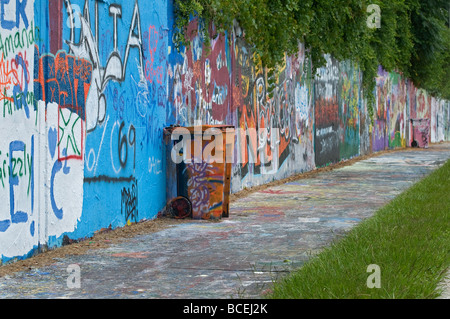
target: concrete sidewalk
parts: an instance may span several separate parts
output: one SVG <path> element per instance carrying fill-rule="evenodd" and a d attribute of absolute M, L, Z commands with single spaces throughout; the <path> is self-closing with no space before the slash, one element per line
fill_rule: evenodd
<path fill-rule="evenodd" d="M 252 193 L 231 203 L 230 217 L 219 222 L 195 221 L 180 224 L 155 233 L 140 235 L 106 248 L 89 251 L 85 254 L 58 259 L 52 265 L 0 278 L 0 298 L 232 298 L 258 298 L 268 288 L 273 280 L 300 266 L 314 254 L 362 220 L 371 216 L 375 211 L 404 190 L 450 159 L 450 143 L 432 145 L 428 150 L 409 150 L 389 153 L 358 162 L 352 165 L 321 173 L 311 178 L 302 179 Z M 80 265 L 81 286 L 78 290 L 67 288 L 68 266 L 74 264 Z"/>

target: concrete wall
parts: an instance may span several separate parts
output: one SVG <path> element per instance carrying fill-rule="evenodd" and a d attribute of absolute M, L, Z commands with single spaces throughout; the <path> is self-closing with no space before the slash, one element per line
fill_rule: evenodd
<path fill-rule="evenodd" d="M 181 54 L 174 53 L 169 73 L 169 94 L 168 98 L 172 111 L 173 120 L 180 125 L 193 125 L 198 122 L 210 124 L 232 124 L 241 131 L 236 137 L 235 164 L 233 168 L 232 185 L 233 191 L 285 177 L 294 172 L 306 171 L 314 168 L 313 105 L 312 95 L 314 88 L 311 79 L 310 66 L 301 48 L 298 58 L 289 58 L 277 73 L 273 99 L 267 99 L 268 89 L 267 74 L 261 66 L 252 63 L 252 51 L 239 35 L 238 28 L 231 37 L 221 37 L 212 41 L 211 52 L 207 54 L 198 35 L 192 38 L 192 47 Z M 267 133 L 263 138 L 258 134 L 261 128 L 267 128 Z M 196 30 L 196 24 L 192 23 L 191 28 Z"/>
<path fill-rule="evenodd" d="M 169 32 L 167 1 L 127 1 L 99 2 L 79 0 L 26 0 L 2 2 L 1 38 L 3 51 L 1 85 L 0 148 L 1 172 L 0 197 L 4 199 L 0 208 L 0 255 L 3 262 L 15 257 L 26 257 L 38 250 L 61 245 L 65 241 L 90 236 L 102 228 L 122 226 L 129 222 L 153 218 L 165 206 L 165 185 L 162 137 L 162 130 L 166 123 L 168 72 L 167 68 Z"/>
<path fill-rule="evenodd" d="M 194 20 L 189 27 L 193 32 L 190 48 L 177 53 L 172 42 L 173 9 L 171 0 L 151 1 L 19 0 L 1 1 L 0 42 L 1 62 L 0 79 L 0 199 L 0 261 L 6 262 L 75 240 L 91 236 L 102 228 L 123 226 L 130 222 L 153 218 L 164 208 L 166 195 L 165 158 L 162 130 L 169 125 L 230 124 L 241 130 L 236 139 L 232 181 L 233 192 L 383 149 L 409 146 L 413 139 L 410 118 L 427 118 L 430 122 L 429 142 L 450 141 L 450 102 L 438 100 L 415 87 L 399 74 L 385 72 L 380 68 L 377 79 L 375 119 L 372 127 L 361 87 L 362 74 L 356 65 L 327 56 L 327 65 L 313 75 L 302 45 L 297 56 L 287 57 L 276 73 L 272 98 L 268 97 L 270 79 L 260 64 L 252 62 L 252 50 L 245 42 L 237 25 L 227 37 L 213 38 L 211 51 L 206 50 L 200 37 L 196 34 L 197 24 Z"/>

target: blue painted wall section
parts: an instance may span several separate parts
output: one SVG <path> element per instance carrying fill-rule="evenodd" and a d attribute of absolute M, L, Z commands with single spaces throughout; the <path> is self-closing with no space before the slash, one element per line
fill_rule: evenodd
<path fill-rule="evenodd" d="M 86 139 L 84 163 L 83 206 L 82 221 L 72 235 L 77 238 L 89 235 L 101 228 L 122 226 L 129 222 L 135 222 L 146 218 L 151 219 L 163 208 L 165 196 L 165 181 L 163 171 L 162 130 L 165 125 L 165 105 L 167 81 L 167 59 L 168 33 L 167 2 L 122 1 L 110 2 L 65 0 L 63 11 L 63 39 L 67 39 L 62 49 L 80 58 L 92 61 L 92 71 L 91 84 L 86 103 Z M 81 11 L 82 17 L 74 14 Z"/>

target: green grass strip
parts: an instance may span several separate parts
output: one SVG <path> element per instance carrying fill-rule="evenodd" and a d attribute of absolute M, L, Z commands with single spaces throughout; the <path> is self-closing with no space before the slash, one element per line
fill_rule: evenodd
<path fill-rule="evenodd" d="M 450 265 L 450 160 L 444 165 L 436 170 L 391 201 L 372 216 L 353 228 L 343 237 L 333 243 L 319 254 L 309 260 L 303 267 L 274 283 L 271 293 L 265 297 L 277 299 L 426 299 L 439 297 L 441 291 L 437 289 L 439 282 L 444 278 L 446 270 Z M 368 267 L 371 263 L 380 266 L 380 288 L 369 288 L 367 284 L 369 276 L 374 275 L 374 272 L 368 272 Z M 370 282 L 374 282 L 371 277 Z"/>

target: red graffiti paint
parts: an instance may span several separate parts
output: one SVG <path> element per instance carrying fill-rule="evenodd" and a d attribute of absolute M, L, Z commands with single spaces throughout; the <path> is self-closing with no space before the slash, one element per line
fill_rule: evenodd
<path fill-rule="evenodd" d="M 154 26 L 150 26 L 148 33 L 148 51 L 150 55 L 150 59 L 146 61 L 145 70 L 145 77 L 151 84 L 155 81 L 162 86 L 164 77 L 163 72 L 163 67 L 160 65 L 154 68 L 155 57 L 156 53 L 158 47 L 159 33 Z"/>
<path fill-rule="evenodd" d="M 9 61 L 4 59 L 4 56 L 2 52 L 2 56 L 0 62 L 0 86 L 2 89 L 0 93 L 2 98 L 3 99 L 7 99 L 13 102 L 13 98 L 9 98 L 3 95 L 5 90 L 8 90 L 17 85 L 21 85 L 20 79 L 24 77 L 19 76 L 19 73 L 17 69 L 17 64 L 15 64 L 14 59 Z"/>

